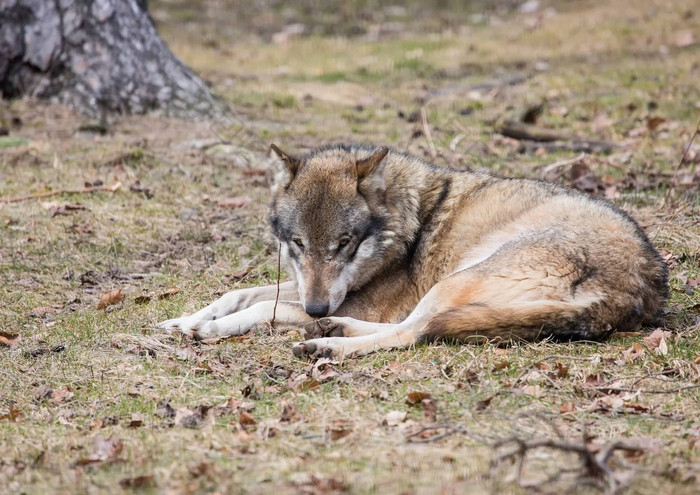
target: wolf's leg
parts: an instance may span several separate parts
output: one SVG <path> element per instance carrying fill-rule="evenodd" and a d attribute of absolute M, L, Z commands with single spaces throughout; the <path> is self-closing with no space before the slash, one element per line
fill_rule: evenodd
<path fill-rule="evenodd" d="M 532 267 L 521 267 L 518 271 L 507 265 L 502 269 L 466 269 L 449 276 L 436 284 L 424 297 L 404 322 L 393 325 L 362 322 L 348 318 L 327 318 L 332 321 L 326 327 L 335 327 L 331 333 L 339 328 L 346 337 L 332 337 L 310 340 L 296 345 L 293 349 L 294 355 L 333 356 L 337 358 L 354 354 L 365 354 L 375 350 L 410 346 L 418 340 L 445 337 L 463 341 L 471 339 L 488 340 L 537 340 L 549 336 L 582 338 L 595 337 L 595 333 L 606 329 L 599 328 L 591 309 L 600 299 L 596 294 L 574 293 L 571 288 L 576 286 L 580 276 L 574 268 L 567 266 L 557 269 L 533 263 Z M 550 265 L 555 255 L 548 252 Z"/>
<path fill-rule="evenodd" d="M 240 311 L 262 301 L 275 301 L 277 294 L 277 285 L 263 286 L 228 292 L 215 302 L 189 316 L 171 319 L 158 323 L 157 327 L 170 330 L 178 330 L 184 333 L 189 334 L 198 329 L 208 322 Z M 296 282 L 290 281 L 279 284 L 279 301 L 294 301 L 298 299 L 298 291 Z"/>
<path fill-rule="evenodd" d="M 271 322 L 274 311 L 275 324 L 304 326 L 316 319 L 307 314 L 300 302 L 279 301 L 275 310 L 275 301 L 261 301 L 245 309 L 219 319 L 207 321 L 191 334 L 194 338 L 203 339 L 217 337 L 221 338 L 245 334 L 258 325 Z"/>
<path fill-rule="evenodd" d="M 388 329 L 395 327 L 395 324 L 385 323 L 378 323 L 360 320 L 349 317 L 325 317 L 315 321 L 315 326 L 319 329 L 319 333 L 324 336 L 339 337 L 357 337 L 374 334 L 382 331 Z"/>

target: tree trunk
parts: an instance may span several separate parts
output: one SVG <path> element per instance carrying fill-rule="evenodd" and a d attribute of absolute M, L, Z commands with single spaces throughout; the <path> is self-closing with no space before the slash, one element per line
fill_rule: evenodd
<path fill-rule="evenodd" d="M 227 106 L 214 95 L 205 82 L 173 55 L 156 32 L 153 22 L 147 11 L 147 0 L 0 0 L 0 91 L 5 98 L 29 95 L 63 103 L 94 116 L 102 116 L 106 113 L 141 113 L 159 109 L 176 116 L 219 116 L 226 113 Z"/>

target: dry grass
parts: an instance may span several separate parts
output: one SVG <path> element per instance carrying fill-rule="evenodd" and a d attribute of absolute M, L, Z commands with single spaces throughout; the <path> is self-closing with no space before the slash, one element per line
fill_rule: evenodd
<path fill-rule="evenodd" d="M 696 157 L 681 166 L 679 183 L 664 203 L 672 175 L 699 116 L 698 43 L 679 48 L 678 33 L 689 30 L 700 38 L 700 18 L 690 10 L 693 2 L 557 2 L 555 15 L 500 14 L 497 22 L 436 31 L 406 24 L 402 33 L 379 39 L 310 37 L 273 45 L 248 32 L 240 42 L 209 26 L 224 14 L 192 19 L 188 29 L 179 29 L 175 18 L 161 21 L 161 30 L 174 50 L 233 102 L 238 116 L 229 126 L 177 121 L 152 116 L 114 119 L 106 136 L 76 131 L 86 121 L 64 109 L 26 100 L 3 105 L 2 120 L 23 119 L 10 133 L 29 141 L 0 141 L 0 197 L 80 187 L 87 183 L 121 184 L 120 190 L 0 205 L 0 331 L 21 336 L 12 348 L 0 345 L 0 485 L 15 493 L 111 493 L 122 489 L 174 493 L 401 493 L 526 492 L 534 482 L 541 491 L 585 493 L 630 486 L 633 493 L 694 493 L 700 470 L 700 387 L 700 293 L 692 284 L 700 275 L 699 195 L 682 182 L 698 171 Z M 439 164 L 538 177 L 542 166 L 576 156 L 576 152 L 518 151 L 519 144 L 493 132 L 500 119 L 519 116 L 529 105 L 547 101 L 540 124 L 624 144 L 620 152 L 584 158 L 601 189 L 639 219 L 669 260 L 673 276 L 664 344 L 644 340 L 645 334 L 619 335 L 605 343 L 539 344 L 510 347 L 434 345 L 317 365 L 294 359 L 289 348 L 302 337 L 295 329 L 232 339 L 215 345 L 198 345 L 153 329 L 154 322 L 197 309 L 227 290 L 275 281 L 277 258 L 261 242 L 268 188 L 258 172 L 270 141 L 300 151 L 333 140 L 387 143 L 426 157 L 432 152 L 419 113 L 423 106 Z M 616 440 L 635 443 L 640 451 L 612 454 L 609 474 L 582 479 L 577 454 L 547 447 L 528 453 L 519 477 L 517 462 L 491 463 L 512 445 L 541 437 L 592 450 Z M 101 295 L 120 288 L 125 300 L 104 310 L 96 309 Z M 515 75 L 525 76 L 521 83 L 484 89 L 476 84 Z M 226 139 L 239 148 L 200 148 L 196 140 Z M 219 206 L 218 200 L 247 196 L 252 201 L 239 209 Z M 190 33 L 219 32 L 215 45 Z M 571 181 L 565 167 L 552 180 Z M 153 2 L 156 12 L 168 12 L 168 4 Z M 658 116 L 665 120 L 652 130 L 650 119 Z M 180 291 L 161 300 L 157 297 L 176 287 Z M 495 449 L 504 438 L 518 441 Z M 147 302 L 135 298 L 154 293 Z"/>

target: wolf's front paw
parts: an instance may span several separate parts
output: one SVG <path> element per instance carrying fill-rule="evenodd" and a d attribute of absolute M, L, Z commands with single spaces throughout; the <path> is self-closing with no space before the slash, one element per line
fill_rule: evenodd
<path fill-rule="evenodd" d="M 301 358 L 311 358 L 315 359 L 324 358 L 339 358 L 343 356 L 343 349 L 342 345 L 338 345 L 337 338 L 322 338 L 320 339 L 315 339 L 295 344 L 292 349 L 294 356 Z"/>
<path fill-rule="evenodd" d="M 331 317 L 325 317 L 315 321 L 316 326 L 319 330 L 318 333 L 323 336 L 334 337 L 344 337 L 344 332 L 345 324 L 341 322 L 339 318 Z"/>
<path fill-rule="evenodd" d="M 180 318 L 176 318 L 163 321 L 157 324 L 156 327 L 170 331 L 177 331 L 192 338 L 203 322 L 198 319 L 194 319 L 190 317 L 182 317 Z"/>

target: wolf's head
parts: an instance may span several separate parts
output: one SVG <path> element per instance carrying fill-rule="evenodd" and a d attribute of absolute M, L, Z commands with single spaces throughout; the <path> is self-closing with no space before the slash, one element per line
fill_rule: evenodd
<path fill-rule="evenodd" d="M 386 165 L 388 149 L 337 146 L 325 148 L 300 158 L 289 155 L 273 145 L 271 149 L 282 165 L 273 182 L 269 220 L 273 235 L 280 240 L 282 258 L 298 282 L 300 300 L 310 316 L 324 316 L 334 313 L 345 299 L 347 293 L 360 288 L 391 261 L 392 246 L 397 240 L 387 225 L 392 213 L 386 199 Z"/>

